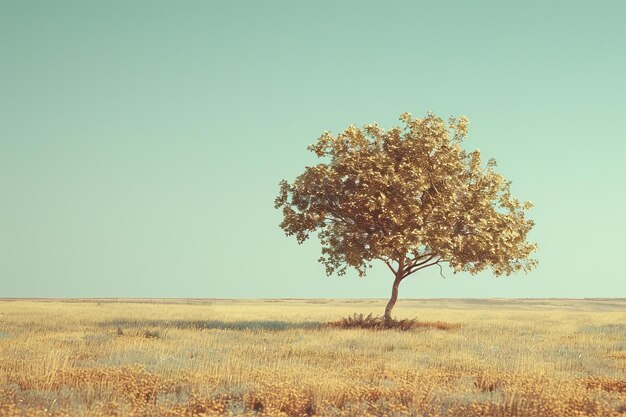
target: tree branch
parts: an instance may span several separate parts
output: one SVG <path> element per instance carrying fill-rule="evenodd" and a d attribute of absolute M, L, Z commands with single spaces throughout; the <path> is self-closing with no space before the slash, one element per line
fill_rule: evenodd
<path fill-rule="evenodd" d="M 389 261 L 384 259 L 381 259 L 388 267 L 393 273 L 395 276 L 397 273 L 396 269 L 395 271 L 394 269 Z"/>
<path fill-rule="evenodd" d="M 322 220 L 327 221 L 333 223 L 339 223 L 348 224 L 348 223 L 341 219 L 338 219 L 330 217 L 326 217 Z"/>
<path fill-rule="evenodd" d="M 409 262 L 408 267 L 411 267 L 415 265 L 422 259 L 428 257 L 433 257 L 435 256 L 431 253 L 427 253 L 422 255 L 416 256 Z"/>
<path fill-rule="evenodd" d="M 432 187 L 437 194 L 439 194 L 439 191 L 435 185 L 434 182 L 430 169 L 427 169 L 427 171 L 431 184 Z M 429 166 L 433 166 L 432 160 L 429 154 L 427 156 L 429 162 Z"/>
<path fill-rule="evenodd" d="M 413 263 L 406 269 L 405 274 L 408 275 L 412 273 L 414 268 L 418 267 L 427 263 L 432 260 L 435 256 L 436 255 L 429 254 L 424 256 L 428 256 L 428 258 L 422 261 Z M 422 258 L 424 257 L 419 257 Z"/>
<path fill-rule="evenodd" d="M 441 260 L 441 258 L 440 258 L 436 261 L 428 264 L 426 263 L 421 263 L 418 267 L 414 269 L 410 268 L 403 274 L 402 279 L 406 278 L 408 276 L 413 273 L 425 268 L 428 267 L 438 264 Z M 426 261 L 427 263 L 430 259 Z"/>
<path fill-rule="evenodd" d="M 443 274 L 443 269 L 440 263 L 439 262 L 438 260 L 436 263 L 439 266 L 440 270 L 440 274 L 442 277 L 442 278 L 446 279 L 446 278 Z"/>
<path fill-rule="evenodd" d="M 436 261 L 429 264 L 426 264 L 419 267 L 410 272 L 411 273 L 412 273 L 425 268 L 428 267 L 432 266 L 439 263 L 439 261 Z"/>
<path fill-rule="evenodd" d="M 434 183 L 430 170 L 427 170 L 428 175 L 431 183 L 431 186 L 438 195 L 439 193 L 439 192 L 437 188 Z M 430 158 L 429 159 L 430 161 Z"/>

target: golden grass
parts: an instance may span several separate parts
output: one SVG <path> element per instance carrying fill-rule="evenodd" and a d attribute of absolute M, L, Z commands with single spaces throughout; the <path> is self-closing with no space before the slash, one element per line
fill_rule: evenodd
<path fill-rule="evenodd" d="M 408 300 L 398 302 L 395 312 L 399 317 L 418 318 L 427 323 L 459 323 L 445 331 L 426 326 L 407 331 L 333 328 L 319 325 L 353 314 L 381 313 L 385 301 L 371 300 L 212 300 L 186 300 L 165 302 L 120 302 L 0 301 L 0 416 L 217 416 L 221 415 L 274 416 L 548 416 L 626 416 L 626 300 L 585 301 L 561 300 L 534 301 Z"/>

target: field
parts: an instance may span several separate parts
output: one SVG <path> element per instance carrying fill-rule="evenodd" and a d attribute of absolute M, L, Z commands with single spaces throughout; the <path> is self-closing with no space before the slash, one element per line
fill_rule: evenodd
<path fill-rule="evenodd" d="M 323 323 L 356 313 L 383 313 L 384 300 L 123 300 L 0 300 L 0 416 L 199 416 L 203 415 L 324 416 L 626 416 L 626 300 L 400 300 L 393 313 L 399 317 L 461 324 L 460 328 L 377 331 L 320 327 Z"/>

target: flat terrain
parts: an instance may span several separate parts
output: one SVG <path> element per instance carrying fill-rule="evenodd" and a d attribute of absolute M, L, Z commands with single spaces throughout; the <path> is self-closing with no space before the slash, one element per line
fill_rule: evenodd
<path fill-rule="evenodd" d="M 400 300 L 393 313 L 399 317 L 462 324 L 453 330 L 421 329 L 408 331 L 326 328 L 319 325 L 355 313 L 383 313 L 385 300 L 0 300 L 0 416 L 113 416 L 117 415 L 156 416 L 200 415 L 329 416 L 626 416 L 626 299 L 579 300 Z"/>

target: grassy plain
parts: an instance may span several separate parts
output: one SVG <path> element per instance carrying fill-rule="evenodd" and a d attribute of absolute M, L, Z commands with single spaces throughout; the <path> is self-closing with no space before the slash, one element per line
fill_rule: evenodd
<path fill-rule="evenodd" d="M 0 416 L 176 416 L 180 415 L 349 416 L 626 416 L 626 300 L 399 300 L 394 312 L 398 317 L 463 324 L 458 330 L 419 329 L 410 331 L 319 328 L 320 324 L 354 313 L 383 313 L 384 300 L 80 300 L 0 300 Z"/>

